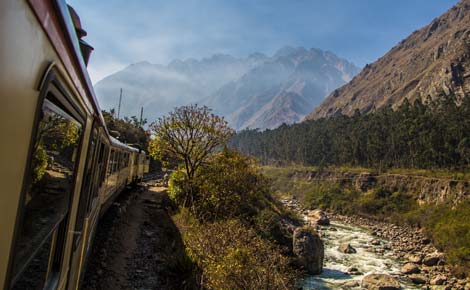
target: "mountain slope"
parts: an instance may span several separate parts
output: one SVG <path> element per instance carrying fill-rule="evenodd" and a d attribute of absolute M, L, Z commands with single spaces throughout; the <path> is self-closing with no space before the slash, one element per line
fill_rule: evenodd
<path fill-rule="evenodd" d="M 241 59 L 219 54 L 200 60 L 189 59 L 184 61 L 174 60 L 167 66 L 151 64 L 147 61 L 133 64 L 118 72 L 109 76 L 98 82 L 95 86 L 96 91 L 103 109 L 117 108 L 119 99 L 119 89 L 123 88 L 123 96 L 121 110 L 121 116 L 138 115 L 142 106 L 149 120 L 153 120 L 173 109 L 174 107 L 196 102 L 211 94 L 228 82 L 237 79 L 267 57 L 261 54 L 255 54 L 247 58 Z"/>
<path fill-rule="evenodd" d="M 145 118 L 152 121 L 178 106 L 197 103 L 213 108 L 215 113 L 226 117 L 232 127 L 238 130 L 245 128 L 274 128 L 284 123 L 292 123 L 301 121 L 309 111 L 322 101 L 324 97 L 334 89 L 346 83 L 359 71 L 354 65 L 330 52 L 314 49 L 307 50 L 303 48 L 284 47 L 278 50 L 274 55 L 269 57 L 259 53 L 255 53 L 245 58 L 236 58 L 229 55 L 217 55 L 199 60 L 190 59 L 184 61 L 176 60 L 165 66 L 142 62 L 134 64 L 98 82 L 95 87 L 98 97 L 104 109 L 118 108 L 120 88 L 124 89 L 120 116 L 138 115 L 143 105 Z"/>
<path fill-rule="evenodd" d="M 216 113 L 226 116 L 229 122 L 235 129 L 252 128 L 274 128 L 284 123 L 290 124 L 302 120 L 309 111 L 323 100 L 325 96 L 335 88 L 343 84 L 352 78 L 359 71 L 354 65 L 336 56 L 332 53 L 313 48 L 309 50 L 302 48 L 285 47 L 277 51 L 275 55 L 260 65 L 247 72 L 243 77 L 224 86 L 205 101 L 210 106 L 214 108 Z"/>
<path fill-rule="evenodd" d="M 458 100 L 469 94 L 470 88 L 470 0 L 463 0 L 440 17 L 436 18 L 428 25 L 413 33 L 407 38 L 394 47 L 386 54 L 375 62 L 367 66 L 349 83 L 334 91 L 316 108 L 305 119 L 316 119 L 341 114 L 351 115 L 357 110 L 367 112 L 379 109 L 389 105 L 396 107 L 406 98 L 411 101 L 420 98 L 425 104 L 428 98 L 435 99 L 442 95 L 456 94 Z"/>

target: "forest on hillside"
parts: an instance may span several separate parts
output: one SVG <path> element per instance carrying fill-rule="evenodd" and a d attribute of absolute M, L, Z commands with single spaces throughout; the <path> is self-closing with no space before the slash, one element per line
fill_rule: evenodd
<path fill-rule="evenodd" d="M 465 170 L 470 163 L 470 98 L 466 97 L 457 101 L 454 96 L 443 96 L 434 101 L 428 100 L 424 105 L 419 99 L 411 103 L 406 100 L 395 111 L 390 107 L 369 114 L 361 114 L 357 111 L 353 116 L 342 115 L 333 117 L 307 121 L 297 124 L 280 126 L 276 129 L 262 131 L 251 129 L 239 132 L 230 142 L 231 146 L 244 153 L 257 157 L 263 164 L 290 163 L 325 166 L 330 165 L 346 165 L 379 168 L 424 168 L 428 169 L 443 168 Z"/>

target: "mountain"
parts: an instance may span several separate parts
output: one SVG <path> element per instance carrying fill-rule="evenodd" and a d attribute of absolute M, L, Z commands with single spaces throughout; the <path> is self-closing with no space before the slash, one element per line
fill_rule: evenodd
<path fill-rule="evenodd" d="M 232 127 L 238 130 L 245 128 L 274 128 L 284 123 L 293 123 L 301 120 L 334 89 L 346 83 L 359 71 L 353 64 L 329 52 L 314 48 L 307 50 L 301 47 L 285 47 L 280 49 L 271 57 L 257 52 L 245 58 L 236 58 L 232 56 L 220 54 L 198 60 L 191 59 L 183 61 L 177 59 L 166 66 L 142 62 L 131 65 L 120 71 L 103 79 L 94 86 L 103 109 L 118 108 L 119 88 L 123 88 L 123 99 L 121 109 L 121 116 L 138 114 L 142 105 L 145 115 L 149 120 L 153 120 L 171 110 L 175 107 L 191 103 L 198 103 L 213 108 L 215 113 L 225 116 Z"/>
<path fill-rule="evenodd" d="M 457 97 L 457 101 L 469 94 L 470 88 L 470 0 L 463 0 L 426 26 L 414 32 L 407 38 L 394 47 L 386 54 L 375 62 L 365 67 L 351 82 L 334 91 L 316 108 L 305 119 L 316 119 L 341 114 L 351 115 L 357 110 L 364 113 L 388 106 L 397 107 L 406 99 L 412 102 L 416 99 L 420 99 L 425 103 L 429 100 L 453 94 Z"/>
<path fill-rule="evenodd" d="M 284 47 L 279 50 L 271 57 L 258 66 L 249 71 L 239 79 L 226 84 L 205 101 L 209 106 L 214 108 L 216 113 L 226 116 L 230 124 L 236 129 L 251 128 L 274 128 L 284 123 L 290 124 L 302 120 L 309 111 L 323 100 L 326 95 L 334 89 L 350 80 L 359 71 L 354 65 L 343 59 L 339 58 L 331 52 L 327 52 L 314 48 L 307 50 L 303 48 Z"/>
<path fill-rule="evenodd" d="M 261 54 L 256 54 L 244 59 L 240 59 L 227 55 L 218 54 L 208 58 L 204 58 L 200 60 L 190 59 L 184 61 L 174 60 L 166 66 L 144 62 L 133 64 L 120 71 L 109 76 L 98 82 L 95 86 L 95 90 L 98 96 L 102 108 L 107 110 L 118 107 L 120 88 L 124 89 L 121 108 L 121 116 L 139 115 L 141 107 L 144 107 L 144 114 L 149 120 L 153 120 L 170 111 L 175 107 L 191 103 L 197 102 L 211 94 L 225 84 L 240 77 L 251 68 L 264 60 L 265 56 Z"/>

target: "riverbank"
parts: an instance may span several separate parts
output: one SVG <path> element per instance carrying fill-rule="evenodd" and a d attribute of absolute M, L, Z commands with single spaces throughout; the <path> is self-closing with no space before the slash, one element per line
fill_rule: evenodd
<path fill-rule="evenodd" d="M 323 221 L 319 226 L 316 219 L 311 216 L 312 211 L 304 209 L 298 200 L 290 198 L 284 198 L 280 201 L 287 207 L 303 216 L 306 222 L 316 227 L 327 247 L 325 266 L 326 273 L 316 277 L 311 277 L 306 280 L 306 289 L 325 289 L 339 287 L 347 287 L 352 288 L 359 287 L 361 278 L 367 273 L 384 273 L 397 278 L 405 289 L 459 289 L 466 290 L 470 289 L 470 278 L 459 278 L 453 275 L 450 265 L 446 263 L 445 255 L 437 250 L 426 236 L 422 229 L 409 227 L 363 217 L 341 215 L 330 211 L 326 213 L 328 222 Z M 343 244 L 348 244 L 354 249 L 350 251 L 355 255 L 345 255 L 337 248 Z M 307 288 L 311 286 L 315 288 Z"/>
<path fill-rule="evenodd" d="M 388 241 L 387 245 L 375 249 L 376 253 L 383 256 L 388 249 L 392 251 L 391 257 L 400 261 L 402 265 L 400 269 L 401 274 L 415 284 L 438 289 L 470 289 L 470 279 L 466 278 L 459 279 L 453 275 L 450 265 L 446 263 L 445 255 L 436 248 L 426 236 L 422 229 L 395 225 L 396 224 L 355 216 L 345 216 L 329 212 L 329 216 L 331 220 L 361 227 L 368 230 L 372 236 Z"/>

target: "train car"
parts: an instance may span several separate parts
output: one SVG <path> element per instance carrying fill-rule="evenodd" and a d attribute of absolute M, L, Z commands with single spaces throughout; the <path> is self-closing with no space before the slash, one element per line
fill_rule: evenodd
<path fill-rule="evenodd" d="M 85 66 L 93 48 L 82 39 L 86 34 L 76 13 L 62 0 L 1 0 L 0 5 L 0 34 L 2 41 L 0 52 L 1 73 L 0 78 L 0 122 L 2 137 L 0 144 L 0 286 L 4 289 L 78 289 L 99 218 L 123 188 L 142 179 L 146 169 L 146 153 L 129 146 L 110 136 L 99 107 Z"/>

